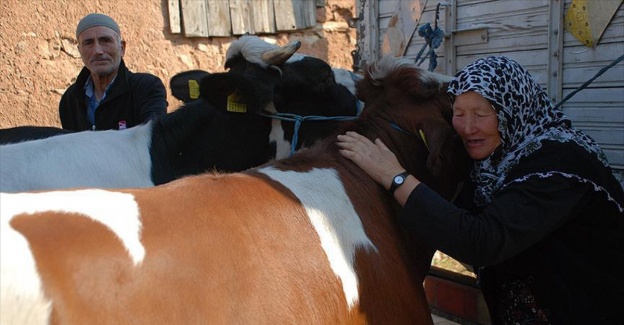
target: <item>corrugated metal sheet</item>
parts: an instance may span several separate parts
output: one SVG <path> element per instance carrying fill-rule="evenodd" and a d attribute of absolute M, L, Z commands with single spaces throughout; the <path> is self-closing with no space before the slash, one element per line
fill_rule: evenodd
<path fill-rule="evenodd" d="M 548 0 L 515 1 L 511 0 L 366 0 L 373 3 L 366 4 L 369 11 L 361 25 L 368 27 L 374 18 L 378 24 L 377 31 L 369 31 L 366 37 L 378 47 L 374 51 L 363 47 L 362 60 L 369 61 L 378 57 L 387 27 L 399 1 L 420 1 L 420 5 L 426 5 L 419 24 L 434 23 L 437 3 L 450 4 L 442 6 L 438 24 L 448 36 L 436 51 L 438 65 L 435 71 L 453 75 L 457 70 L 481 57 L 493 54 L 505 54 L 525 66 L 556 102 L 575 90 L 599 71 L 624 53 L 624 9 L 621 4 L 595 48 L 586 47 L 561 27 L 564 15 L 573 0 L 565 0 L 562 7 L 560 1 Z M 600 143 L 613 167 L 622 170 L 624 166 L 624 61 L 610 69 L 562 105 L 562 109 L 572 119 L 574 126 L 585 131 Z M 405 57 L 414 59 L 423 46 L 424 40 L 416 33 L 409 41 Z M 426 68 L 429 62 L 425 61 L 422 66 Z"/>

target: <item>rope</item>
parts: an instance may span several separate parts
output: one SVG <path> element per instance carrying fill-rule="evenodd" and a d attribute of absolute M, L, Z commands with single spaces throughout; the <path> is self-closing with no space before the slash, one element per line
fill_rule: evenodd
<path fill-rule="evenodd" d="M 291 144 L 290 157 L 296 152 L 296 146 L 298 142 L 298 135 L 301 124 L 306 120 L 313 121 L 345 121 L 354 120 L 362 113 L 364 105 L 363 102 L 356 98 L 356 116 L 329 116 L 331 117 L 313 115 L 305 116 L 289 113 L 257 113 L 261 116 L 286 121 L 295 122 L 294 128 L 294 132 Z M 353 82 L 356 83 L 363 77 L 351 71 L 348 71 Z"/>
<path fill-rule="evenodd" d="M 282 120 L 287 121 L 295 122 L 293 138 L 292 137 L 290 156 L 294 154 L 296 150 L 296 146 L 298 142 L 298 135 L 300 127 L 302 122 L 307 121 L 347 121 L 356 119 L 359 116 L 333 116 L 329 117 L 325 116 L 317 116 L 313 115 L 307 116 L 302 116 L 294 114 L 288 113 L 279 113 L 271 114 L 259 113 L 259 115 L 270 118 Z"/>
<path fill-rule="evenodd" d="M 583 84 L 578 88 L 566 96 L 557 104 L 553 107 L 556 109 L 580 91 L 586 88 L 588 85 L 605 72 L 610 68 L 617 64 L 621 61 L 624 60 L 624 54 L 618 58 L 613 61 L 613 62 L 599 70 L 597 74 Z"/>
<path fill-rule="evenodd" d="M 415 62 L 421 61 L 416 65 L 420 66 L 425 60 L 425 59 L 429 58 L 429 64 L 428 71 L 434 71 L 437 66 L 437 55 L 435 51 L 441 44 L 444 38 L 444 32 L 438 26 L 439 14 L 440 2 L 436 7 L 436 16 L 434 26 L 434 28 L 432 28 L 430 23 L 427 23 L 418 28 L 418 35 L 425 38 L 425 43 L 417 55 Z M 429 46 L 429 50 L 426 56 L 421 58 L 422 55 L 427 46 Z"/>

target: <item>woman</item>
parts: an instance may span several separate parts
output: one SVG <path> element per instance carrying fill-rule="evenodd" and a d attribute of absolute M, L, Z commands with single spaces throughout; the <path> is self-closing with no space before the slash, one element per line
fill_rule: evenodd
<path fill-rule="evenodd" d="M 497 56 L 481 59 L 461 70 L 449 85 L 448 92 L 453 102 L 453 125 L 474 163 L 468 187 L 454 205 L 444 200 L 413 176 L 405 174 L 393 153 L 377 138 L 374 143 L 353 131 L 337 137 L 343 156 L 352 160 L 380 184 L 391 191 L 403 208 L 399 221 L 401 225 L 425 240 L 433 247 L 463 262 L 475 265 L 482 289 L 494 324 L 624 324 L 624 193 L 609 167 L 603 152 L 591 138 L 575 129 L 561 111 L 554 108 L 547 95 L 523 67 L 508 58 Z"/>

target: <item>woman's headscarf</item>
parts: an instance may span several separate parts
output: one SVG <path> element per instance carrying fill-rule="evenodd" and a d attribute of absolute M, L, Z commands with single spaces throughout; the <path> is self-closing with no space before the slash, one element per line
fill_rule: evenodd
<path fill-rule="evenodd" d="M 505 186 L 504 182 L 510 169 L 517 165 L 520 159 L 530 155 L 541 148 L 543 141 L 547 140 L 563 142 L 573 141 L 590 153 L 594 153 L 606 168 L 608 164 L 605 155 L 595 141 L 581 132 L 571 128 L 571 123 L 561 110 L 556 109 L 545 92 L 523 67 L 511 59 L 501 56 L 493 56 L 478 60 L 462 69 L 449 84 L 448 92 L 453 102 L 456 95 L 469 91 L 475 91 L 488 100 L 496 111 L 499 123 L 498 128 L 501 138 L 501 144 L 491 156 L 476 162 L 471 176 L 476 185 L 475 202 L 480 206 L 488 204 L 495 192 Z M 558 172 L 553 170 L 549 175 Z"/>

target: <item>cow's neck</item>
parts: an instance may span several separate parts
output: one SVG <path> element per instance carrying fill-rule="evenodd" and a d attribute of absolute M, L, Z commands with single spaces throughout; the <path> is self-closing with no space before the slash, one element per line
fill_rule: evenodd
<path fill-rule="evenodd" d="M 400 243 L 394 243 L 401 247 L 401 258 L 405 259 L 405 263 L 411 270 L 415 283 L 422 283 L 428 271 L 435 251 L 416 238 L 408 238 L 400 233 L 397 223 L 397 218 L 400 211 L 400 207 L 392 195 L 352 162 L 339 153 L 335 138 L 330 137 L 308 149 L 296 153 L 292 158 L 276 161 L 271 164 L 277 169 L 299 172 L 309 172 L 313 169 L 332 169 L 338 173 L 343 187 L 363 225 L 366 233 L 381 233 L 391 240 L 401 239 Z"/>

